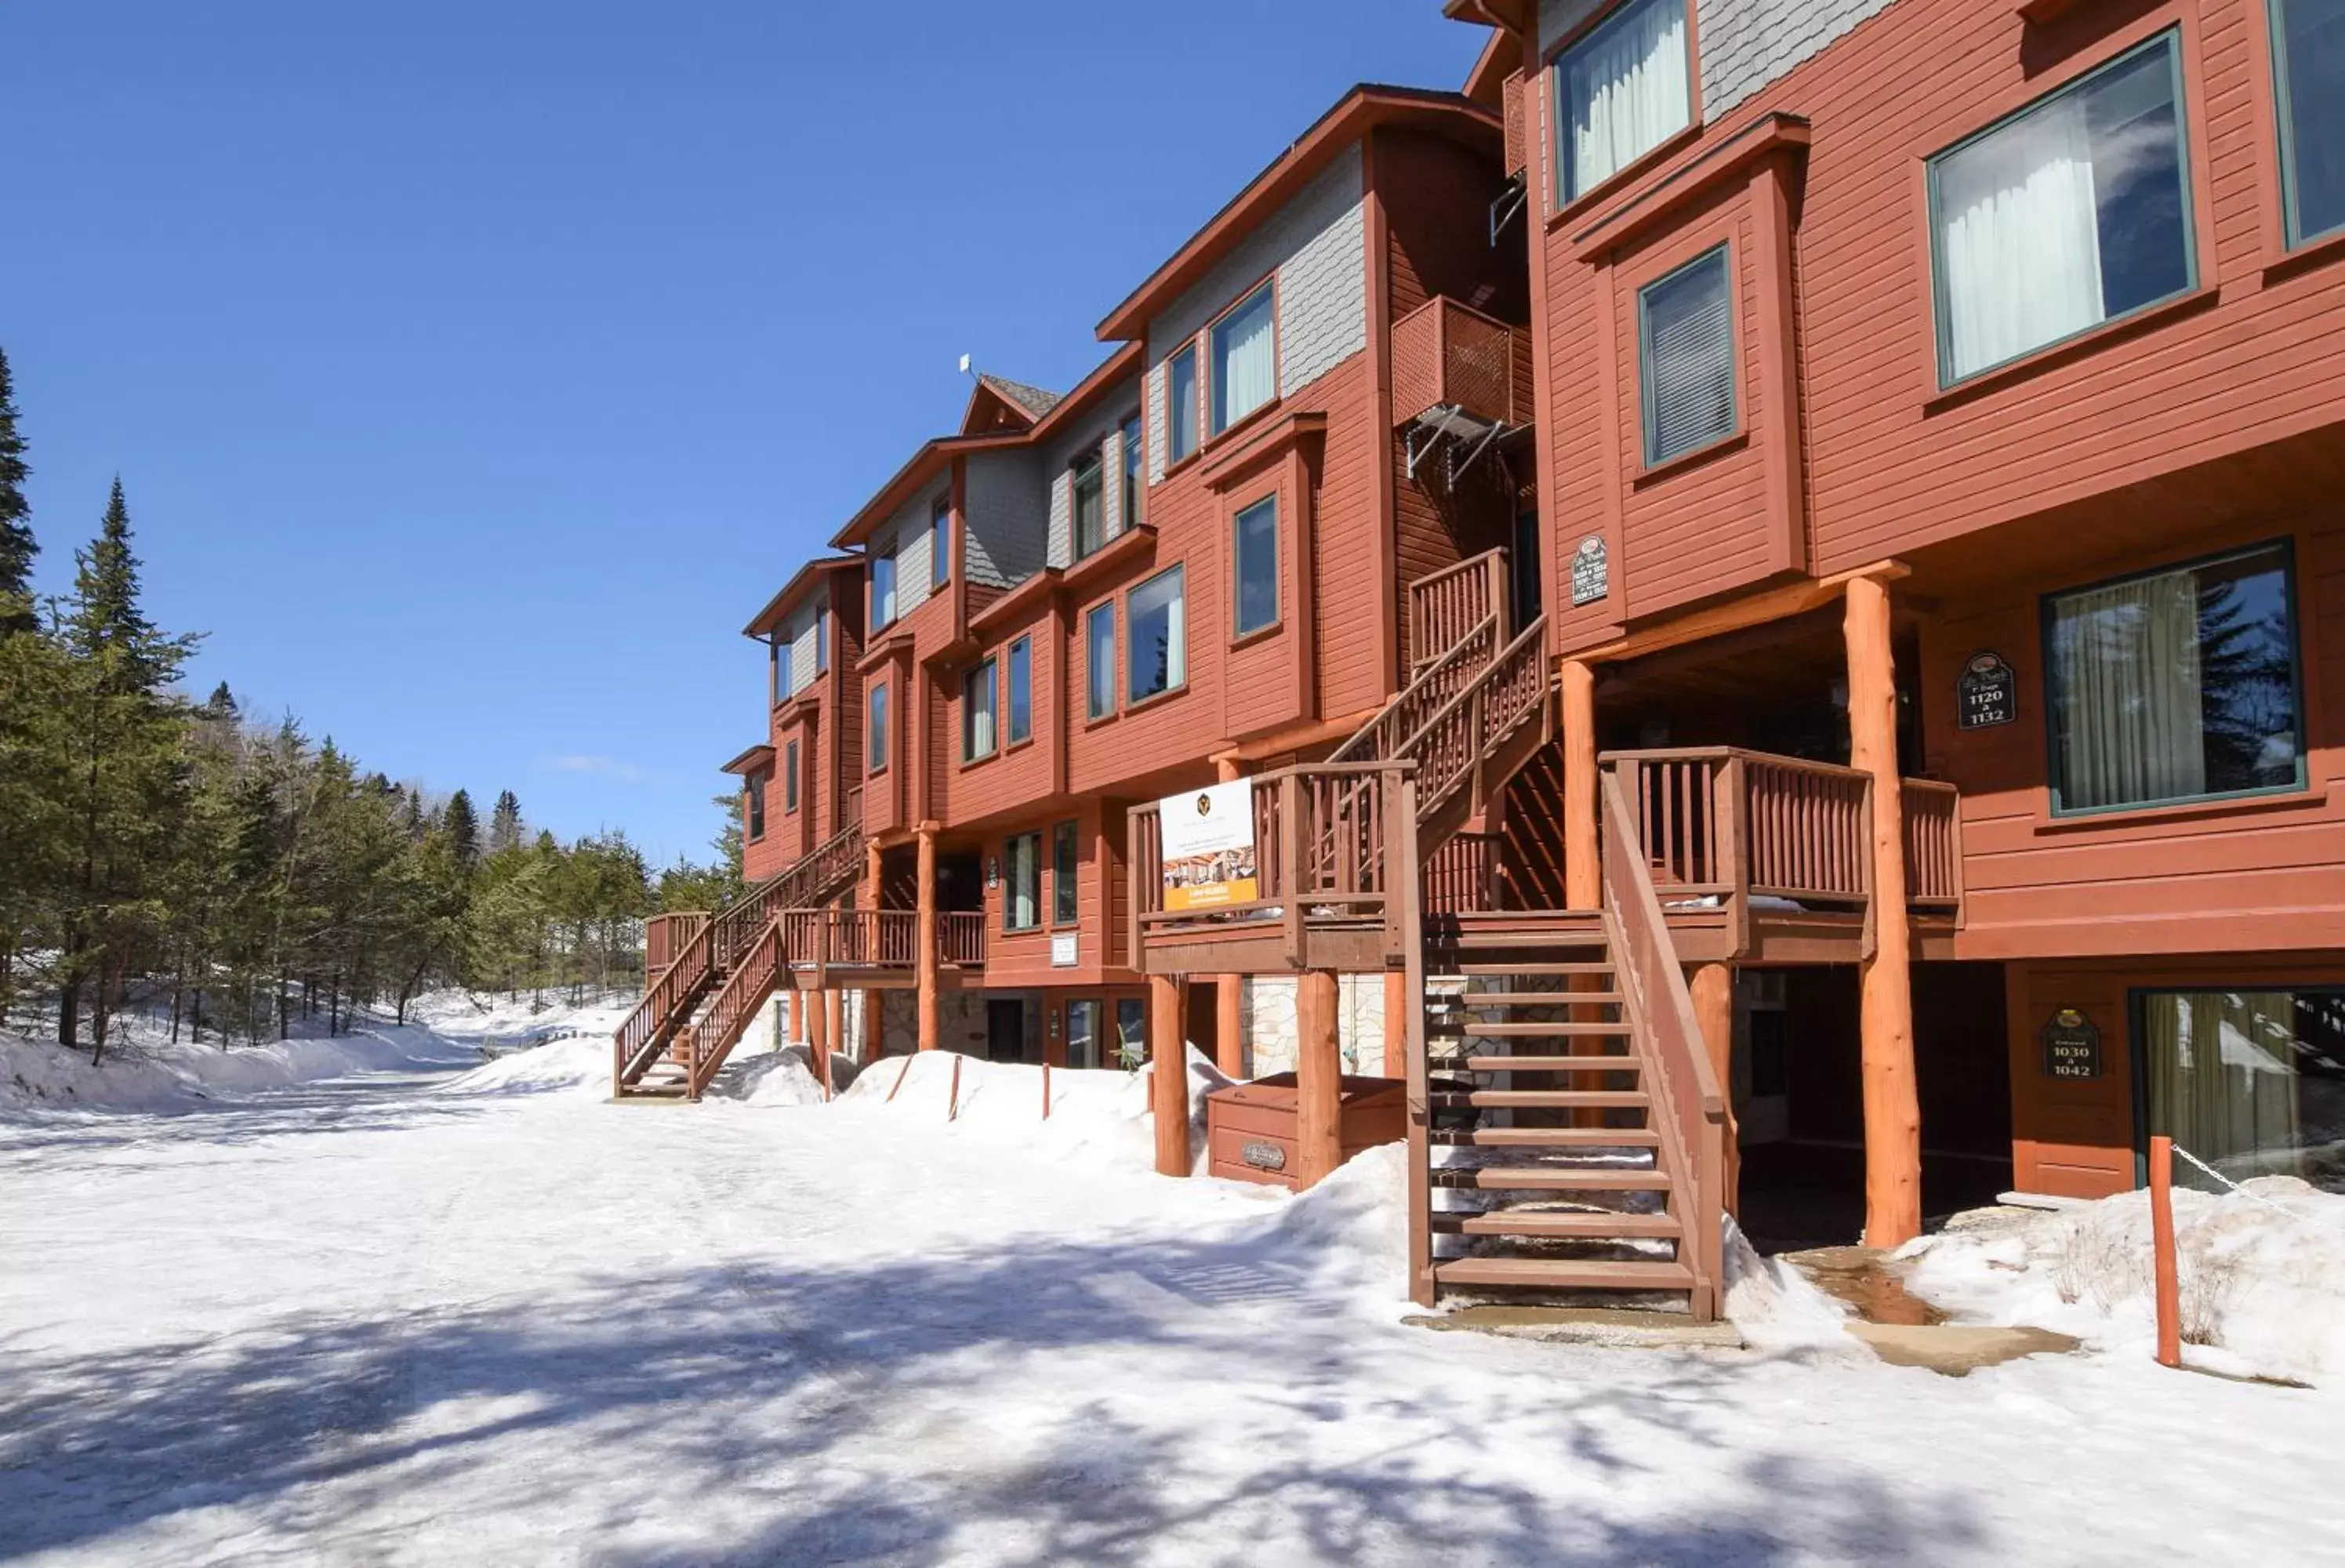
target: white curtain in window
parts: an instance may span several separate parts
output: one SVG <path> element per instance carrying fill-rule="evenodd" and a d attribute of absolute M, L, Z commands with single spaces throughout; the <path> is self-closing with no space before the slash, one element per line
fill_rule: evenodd
<path fill-rule="evenodd" d="M 983 673 L 982 681 L 971 681 L 966 694 L 969 711 L 968 754 L 973 758 L 990 755 L 996 746 L 993 670 L 989 666 Z"/>
<path fill-rule="evenodd" d="M 2193 1153 L 2238 1178 L 2259 1175 L 2303 1175 L 2293 995 L 2274 992 L 2153 994 L 2146 1001 L 2151 1130 L 2170 1136 Z"/>
<path fill-rule="evenodd" d="M 1274 333 L 1272 293 L 1266 289 L 1221 325 L 1217 331 L 1222 353 L 1223 398 L 1218 413 L 1222 424 L 1231 423 L 1275 397 Z"/>
<path fill-rule="evenodd" d="M 2206 793 L 2196 580 L 2185 571 L 2069 595 L 2055 603 L 2055 636 L 2062 665 L 2060 729 L 2062 804 L 2073 809 L 2178 798 Z"/>
<path fill-rule="evenodd" d="M 1009 923 L 1013 928 L 1027 929 L 1039 925 L 1039 837 L 1028 834 L 1010 840 L 1010 916 Z"/>
<path fill-rule="evenodd" d="M 1564 59 L 1565 96 L 1569 116 L 1570 196 L 1584 193 L 1689 125 L 1690 109 L 1684 0 L 1660 0 L 1635 7 Z"/>
<path fill-rule="evenodd" d="M 2085 96 L 2079 93 L 2056 100 L 1944 159 L 1937 171 L 1949 379 L 1963 378 L 2095 324 L 2105 318 L 2095 178 Z"/>

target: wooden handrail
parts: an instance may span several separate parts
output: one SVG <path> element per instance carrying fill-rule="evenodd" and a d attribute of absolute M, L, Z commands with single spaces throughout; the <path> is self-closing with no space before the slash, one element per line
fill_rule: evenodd
<path fill-rule="evenodd" d="M 966 967 L 982 967 L 986 960 L 987 916 L 981 912 L 959 912 L 947 911 L 938 915 L 937 932 L 939 961 L 945 965 Z"/>
<path fill-rule="evenodd" d="M 1550 682 L 1544 654 L 1544 617 L 1531 623 L 1474 678 L 1395 750 L 1395 758 L 1416 763 L 1420 813 L 1439 804 L 1462 782 L 1470 781 L 1493 744 L 1547 699 Z"/>
<path fill-rule="evenodd" d="M 1500 623 L 1496 617 L 1485 616 L 1474 628 L 1423 668 L 1410 683 L 1331 755 L 1331 762 L 1373 761 L 1394 754 L 1400 744 L 1422 727 L 1425 722 L 1457 694 L 1488 663 L 1500 645 Z"/>
<path fill-rule="evenodd" d="M 1617 772 L 1607 772 L 1601 780 L 1601 868 L 1609 935 L 1629 983 L 1619 986 L 1632 1045 L 1651 1068 L 1639 1078 L 1652 1100 L 1650 1120 L 1662 1139 L 1691 1212 L 1681 1214 L 1680 1259 L 1693 1273 L 1693 1315 L 1705 1320 L 1715 1315 L 1722 1285 L 1725 1101 L 1694 1014 L 1691 997 L 1651 880 L 1643 846 L 1630 825 L 1636 820 Z"/>
<path fill-rule="evenodd" d="M 1490 550 L 1413 581 L 1409 587 L 1410 670 L 1416 671 L 1454 649 L 1486 619 L 1497 622 L 1494 646 L 1508 641 L 1510 606 L 1508 552 L 1503 548 Z"/>
<path fill-rule="evenodd" d="M 687 1066 L 686 1098 L 698 1099 L 722 1061 L 723 1057 L 746 1027 L 747 1017 L 772 991 L 780 969 L 781 927 L 778 920 L 768 922 L 692 1028 Z"/>

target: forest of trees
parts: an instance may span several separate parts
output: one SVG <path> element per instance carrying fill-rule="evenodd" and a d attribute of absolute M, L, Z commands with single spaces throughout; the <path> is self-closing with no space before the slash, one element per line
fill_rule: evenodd
<path fill-rule="evenodd" d="M 512 790 L 498 794 L 483 824 L 465 789 L 441 795 L 366 768 L 327 738 L 312 739 L 291 715 L 263 723 L 244 713 L 225 683 L 198 703 L 179 684 L 198 637 L 163 632 L 143 612 L 128 504 L 117 479 L 66 593 L 44 599 L 32 589 L 36 541 L 25 488 L 29 470 L 5 353 L 0 353 L 0 1024 L 37 1014 L 61 1044 L 104 1054 L 111 1025 L 129 1005 L 168 1018 L 172 1032 L 231 1044 L 287 1037 L 299 1020 L 337 1033 L 367 1007 L 401 1017 L 418 993 L 447 984 L 518 995 L 633 984 L 640 975 L 642 916 L 658 908 L 718 908 L 739 885 L 738 830 L 728 829 L 710 866 L 683 861 L 655 876 L 623 832 L 588 835 L 567 844 L 530 827 Z"/>

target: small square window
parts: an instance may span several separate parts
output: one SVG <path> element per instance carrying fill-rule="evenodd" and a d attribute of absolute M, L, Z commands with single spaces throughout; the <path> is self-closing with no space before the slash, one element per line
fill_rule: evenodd
<path fill-rule="evenodd" d="M 1213 359 L 1213 430 L 1216 435 L 1276 397 L 1274 296 L 1273 285 L 1266 281 L 1213 326 L 1210 336 Z"/>
<path fill-rule="evenodd" d="M 991 756 L 996 749 L 996 663 L 989 658 L 968 672 L 964 678 L 962 701 L 963 762 L 972 762 Z"/>
<path fill-rule="evenodd" d="M 1032 716 L 1031 637 L 1021 637 L 1013 642 L 1009 650 L 1006 704 L 1007 744 L 1014 745 L 1030 739 Z"/>
<path fill-rule="evenodd" d="M 1168 460 L 1176 464 L 1193 454 L 1198 448 L 1198 390 L 1195 345 L 1192 342 L 1174 354 L 1169 364 L 1167 377 L 1167 400 Z"/>
<path fill-rule="evenodd" d="M 1277 503 L 1275 496 L 1264 499 L 1235 515 L 1233 523 L 1233 634 L 1240 638 L 1274 624 L 1279 617 L 1279 571 L 1277 536 Z"/>
<path fill-rule="evenodd" d="M 1702 448 L 1733 433 L 1738 420 L 1728 248 L 1721 246 L 1639 290 L 1639 324 L 1645 462 L 1649 467 Z"/>

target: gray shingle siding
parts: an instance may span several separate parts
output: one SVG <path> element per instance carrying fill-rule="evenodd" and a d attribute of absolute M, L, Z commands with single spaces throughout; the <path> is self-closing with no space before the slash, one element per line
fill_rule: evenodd
<path fill-rule="evenodd" d="M 1696 0 L 1696 28 L 1704 121 L 1711 124 L 1790 73 L 1867 19 L 1887 8 L 1894 0 Z M 1606 0 L 1540 0 L 1539 30 L 1543 54 L 1606 5 Z M 1540 87 L 1542 121 L 1548 118 L 1554 90 L 1551 76 Z"/>
<path fill-rule="evenodd" d="M 1102 497 L 1109 539 L 1121 531 L 1121 422 L 1133 411 L 1140 393 L 1140 379 L 1134 377 L 1103 397 L 1093 412 L 1050 443 L 1041 453 L 1041 471 L 1049 483 L 1049 565 L 1064 568 L 1073 561 L 1071 470 L 1080 458 L 1095 450 L 1103 453 Z"/>
<path fill-rule="evenodd" d="M 949 493 L 947 487 L 939 486 L 909 501 L 875 532 L 868 549 L 873 558 L 887 553 L 891 541 L 895 548 L 897 565 L 897 618 L 907 616 L 931 597 L 929 529 L 934 504 Z"/>
<path fill-rule="evenodd" d="M 806 603 L 795 610 L 785 624 L 788 678 L 787 694 L 795 694 L 811 684 L 817 673 L 817 630 L 818 610 L 827 602 L 827 587 L 817 589 Z"/>
<path fill-rule="evenodd" d="M 1148 471 L 1152 483 L 1162 479 L 1165 467 L 1165 360 L 1263 278 L 1275 273 L 1279 278 L 1280 395 L 1292 394 L 1365 348 L 1367 290 L 1365 242 L 1365 184 L 1361 148 L 1348 148 L 1276 213 L 1255 228 L 1200 281 L 1148 324 Z M 1200 389 L 1210 376 L 1201 356 Z"/>
<path fill-rule="evenodd" d="M 1041 466 L 1036 455 L 1029 451 L 974 452 L 966 459 L 962 537 L 965 572 L 969 582 L 1001 588 L 1012 587 L 1044 564 L 1049 524 Z"/>

